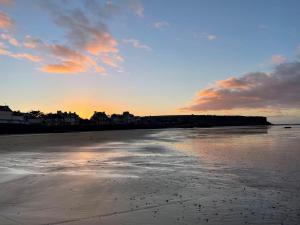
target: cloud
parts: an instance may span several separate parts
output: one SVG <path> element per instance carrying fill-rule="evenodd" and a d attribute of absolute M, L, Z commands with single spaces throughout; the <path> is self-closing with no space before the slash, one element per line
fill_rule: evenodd
<path fill-rule="evenodd" d="M 108 33 L 100 33 L 96 35 L 95 34 L 95 39 L 92 41 L 86 43 L 85 46 L 86 51 L 94 55 L 98 55 L 104 53 L 118 53 L 117 45 L 118 45 L 117 41 Z"/>
<path fill-rule="evenodd" d="M 34 38 L 29 35 L 26 35 L 25 40 L 23 44 L 26 48 L 32 49 L 36 49 L 38 46 L 43 44 L 43 43 L 40 39 Z"/>
<path fill-rule="evenodd" d="M 41 71 L 48 73 L 59 73 L 68 74 L 81 73 L 85 71 L 86 71 L 86 67 L 82 64 L 70 61 L 64 61 L 59 64 L 52 64 L 46 65 L 41 68 Z"/>
<path fill-rule="evenodd" d="M 212 34 L 208 34 L 207 37 L 208 40 L 211 41 L 218 39 L 217 38 L 217 36 Z"/>
<path fill-rule="evenodd" d="M 26 53 L 19 53 L 15 54 L 10 54 L 11 57 L 19 59 L 26 59 L 33 62 L 39 62 L 43 59 L 41 57 Z"/>
<path fill-rule="evenodd" d="M 76 63 L 83 62 L 90 66 L 83 67 L 87 69 L 91 66 L 94 67 L 97 72 L 102 71 L 102 73 L 106 73 L 106 71 L 103 67 L 98 65 L 97 60 L 106 65 L 115 68 L 120 66 L 116 64 L 122 61 L 117 58 L 122 58 L 119 53 L 118 42 L 109 31 L 106 24 L 106 19 L 112 14 L 120 9 L 110 1 L 107 2 L 103 5 L 93 0 L 85 0 L 83 8 L 74 8 L 70 9 L 64 8 L 65 6 L 61 4 L 56 4 L 52 1 L 47 1 L 43 2 L 43 6 L 49 13 L 54 22 L 65 32 L 65 36 L 70 47 L 63 44 L 55 45 L 44 44 L 51 53 L 58 56 L 63 61 Z M 35 48 L 39 41 L 30 37 L 28 37 L 24 44 L 27 48 Z M 66 68 L 71 63 L 63 63 L 63 66 L 57 68 Z M 57 71 L 50 69 L 42 71 Z M 57 70 L 58 71 L 66 71 L 65 69 Z M 79 70 L 70 70 L 73 71 L 82 71 L 81 69 Z M 71 51 L 71 49 L 76 49 L 76 51 Z"/>
<path fill-rule="evenodd" d="M 7 29 L 11 28 L 14 24 L 13 20 L 8 16 L 4 13 L 0 11 L 0 29 Z"/>
<path fill-rule="evenodd" d="M 215 111 L 222 110 L 245 109 L 283 109 L 300 107 L 300 62 L 293 62 L 291 63 L 284 63 L 277 65 L 273 72 L 269 74 L 261 72 L 257 72 L 246 74 L 239 78 L 232 77 L 227 79 L 218 81 L 212 86 L 199 91 L 195 100 L 192 104 L 181 109 L 191 111 Z"/>
<path fill-rule="evenodd" d="M 108 0 L 103 4 L 101 4 L 95 0 L 85 0 L 84 3 L 86 9 L 90 12 L 94 14 L 94 16 L 99 17 L 99 16 L 105 19 L 111 18 L 113 16 L 129 10 L 139 17 L 144 17 L 144 7 L 140 0 L 126 0 L 118 1 L 117 3 L 112 1 L 113 0 Z"/>
<path fill-rule="evenodd" d="M 0 43 L 0 55 L 4 55 L 9 56 L 10 54 L 10 53 L 6 48 L 6 46 L 2 43 Z"/>
<path fill-rule="evenodd" d="M 42 54 L 46 55 L 59 63 L 50 63 L 44 67 L 43 67 L 42 71 L 49 73 L 63 73 L 67 70 L 67 73 L 78 73 L 87 71 L 93 69 L 97 72 L 104 74 L 106 74 L 106 70 L 95 61 L 91 56 L 84 54 L 69 47 L 64 45 L 58 44 L 50 44 L 46 43 L 39 39 L 27 36 L 23 45 L 28 47 L 27 48 L 35 49 Z M 67 67 L 70 66 L 69 70 Z M 80 64 L 82 66 L 77 66 Z"/>
<path fill-rule="evenodd" d="M 217 35 L 205 32 L 200 33 L 200 34 L 196 32 L 195 31 L 194 36 L 195 38 L 206 39 L 209 41 L 213 41 L 217 39 L 218 38 Z"/>
<path fill-rule="evenodd" d="M 45 45 L 42 49 L 50 54 L 51 54 L 57 58 L 58 58 L 63 62 L 62 64 L 65 69 L 68 65 L 72 67 L 69 71 L 73 71 L 84 72 L 90 69 L 90 68 L 94 68 L 95 71 L 104 74 L 106 74 L 106 70 L 101 66 L 91 57 L 87 55 L 82 54 L 66 46 L 55 44 L 51 44 L 53 45 Z M 84 70 L 79 70 L 71 69 L 74 68 L 81 68 L 77 66 L 74 66 L 78 64 L 85 65 L 81 67 L 86 69 Z M 69 63 L 64 63 L 67 62 Z"/>
<path fill-rule="evenodd" d="M 110 0 L 108 0 L 103 4 L 101 4 L 95 0 L 85 0 L 84 3 L 85 9 L 94 15 L 94 16 L 98 17 L 102 17 L 103 19 L 107 19 L 113 17 L 111 16 L 121 12 L 122 8 L 118 5 L 114 3 Z"/>
<path fill-rule="evenodd" d="M 11 4 L 11 0 L 0 0 L 0 5 L 7 5 Z"/>
<path fill-rule="evenodd" d="M 129 1 L 128 0 L 129 6 L 137 16 L 142 17 L 144 16 L 144 8 L 142 4 L 139 0 L 130 0 Z"/>
<path fill-rule="evenodd" d="M 7 48 L 7 47 L 4 43 L 0 41 L 0 48 Z"/>
<path fill-rule="evenodd" d="M 107 26 L 103 23 L 102 18 L 96 18 L 99 20 L 97 22 L 93 22 L 88 16 L 90 12 L 86 12 L 81 9 L 66 10 L 62 10 L 60 6 L 53 5 L 49 7 L 50 12 L 53 19 L 56 24 L 66 31 L 66 37 L 71 44 L 80 49 L 88 52 L 92 54 L 97 55 L 101 53 L 107 53 L 109 52 L 114 53 L 118 52 L 117 46 L 117 42 L 112 36 L 109 32 Z"/>
<path fill-rule="evenodd" d="M 9 43 L 14 46 L 19 46 L 19 44 L 17 40 L 15 38 L 8 34 L 3 34 L 5 33 L 1 34 L 1 38 L 4 40 L 5 40 Z"/>
<path fill-rule="evenodd" d="M 250 83 L 245 81 L 245 80 L 238 79 L 233 77 L 230 77 L 230 78 L 223 80 L 221 80 L 216 82 L 217 86 L 224 88 L 242 89 L 246 89 L 250 87 L 251 87 L 251 85 Z"/>
<path fill-rule="evenodd" d="M 141 44 L 139 40 L 135 39 L 125 39 L 122 41 L 126 44 L 129 44 L 133 46 L 135 48 L 143 49 L 149 51 L 153 49 L 149 46 L 144 44 Z"/>
<path fill-rule="evenodd" d="M 42 60 L 41 57 L 27 53 L 12 53 L 8 50 L 7 50 L 5 45 L 4 44 L 0 42 L 0 55 L 2 55 L 18 59 L 26 59 L 33 62 L 38 62 Z"/>
<path fill-rule="evenodd" d="M 284 63 L 286 61 L 286 57 L 285 57 L 282 55 L 276 54 L 278 55 L 273 55 L 271 58 L 272 65 L 273 64 L 278 65 Z"/>
<path fill-rule="evenodd" d="M 300 59 L 300 43 L 297 47 L 296 52 L 297 58 Z"/>
<path fill-rule="evenodd" d="M 170 25 L 169 24 L 169 23 L 165 21 L 157 21 L 159 22 L 155 22 L 154 25 L 155 28 L 160 29 L 164 28 Z"/>
<path fill-rule="evenodd" d="M 42 9 L 48 13 L 49 17 L 63 32 L 64 39 L 54 43 L 49 40 L 43 40 L 28 34 L 24 37 L 24 41 L 20 43 L 8 33 L 2 34 L 1 38 L 13 46 L 18 47 L 18 50 L 23 49 L 20 53 L 11 53 L 10 49 L 1 48 L 1 53 L 10 53 L 8 54 L 2 54 L 10 57 L 26 59 L 39 63 L 39 68 L 41 65 L 41 71 L 55 73 L 79 73 L 91 71 L 95 71 L 101 74 L 106 74 L 107 67 L 121 71 L 121 64 L 124 60 L 119 51 L 118 41 L 108 29 L 108 20 L 126 10 L 132 11 L 140 17 L 144 17 L 144 8 L 139 0 L 125 0 L 120 2 L 114 3 L 110 0 L 102 2 L 94 0 L 85 0 L 75 4 L 71 1 L 67 1 L 43 0 L 38 2 Z M 5 14 L 1 12 L 2 20 L 2 27 L 6 29 L 13 25 L 13 21 Z M 149 46 L 139 43 L 138 40 L 128 40 L 134 47 L 148 50 L 152 50 Z M 35 54 L 24 53 L 24 49 L 31 52 Z"/>
<path fill-rule="evenodd" d="M 118 64 L 119 62 L 123 62 L 124 61 L 123 57 L 119 56 L 111 57 L 108 55 L 102 55 L 101 57 L 101 61 L 107 65 L 112 66 L 110 67 L 119 68 L 120 70 L 120 66 Z"/>

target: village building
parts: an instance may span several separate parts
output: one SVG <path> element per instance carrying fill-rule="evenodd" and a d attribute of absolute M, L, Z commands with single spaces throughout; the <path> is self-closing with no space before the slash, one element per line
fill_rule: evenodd
<path fill-rule="evenodd" d="M 12 111 L 8 106 L 0 106 L 0 123 L 15 124 L 25 124 L 26 122 L 25 117 L 24 119 L 24 114 L 18 111 L 16 112 Z"/>
<path fill-rule="evenodd" d="M 97 125 L 106 125 L 110 124 L 110 120 L 108 116 L 107 116 L 105 112 L 98 112 L 96 110 L 90 120 L 92 124 Z"/>
<path fill-rule="evenodd" d="M 114 114 L 111 116 L 111 120 L 113 124 L 121 125 L 128 124 L 132 124 L 136 122 L 136 117 L 132 114 L 131 114 L 127 111 L 125 112 L 122 113 L 124 114 Z"/>
<path fill-rule="evenodd" d="M 51 126 L 59 126 L 70 125 L 75 126 L 73 125 L 78 125 L 80 121 L 80 118 L 76 113 L 68 112 L 57 111 L 57 113 L 50 113 L 45 115 L 44 117 L 44 121 L 46 125 Z"/>
<path fill-rule="evenodd" d="M 30 111 L 32 112 L 25 113 L 25 116 L 24 114 L 27 123 L 30 124 L 35 125 L 40 124 L 44 124 L 44 119 L 45 121 L 44 114 L 42 112 L 38 111 Z"/>
<path fill-rule="evenodd" d="M 0 106 L 0 123 L 6 123 L 12 119 L 12 110 L 7 106 Z"/>

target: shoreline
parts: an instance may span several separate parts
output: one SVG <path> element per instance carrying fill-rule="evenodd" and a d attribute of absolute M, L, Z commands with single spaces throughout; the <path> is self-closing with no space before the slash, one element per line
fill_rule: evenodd
<path fill-rule="evenodd" d="M 209 125 L 177 125 L 169 126 L 171 125 L 162 126 L 164 125 L 159 126 L 149 125 L 118 125 L 100 126 L 102 127 L 96 126 L 80 126 L 82 125 L 74 126 L 37 126 L 14 124 L 0 124 L 0 136 L 7 135 L 15 135 L 34 134 L 69 133 L 93 132 L 98 131 L 111 131 L 134 130 L 151 130 L 185 128 L 189 129 L 190 128 L 203 128 L 224 127 L 228 127 L 251 126 L 277 126 L 277 124 L 272 124 L 268 122 L 263 124 L 231 124 Z M 286 125 L 288 124 L 283 124 Z"/>

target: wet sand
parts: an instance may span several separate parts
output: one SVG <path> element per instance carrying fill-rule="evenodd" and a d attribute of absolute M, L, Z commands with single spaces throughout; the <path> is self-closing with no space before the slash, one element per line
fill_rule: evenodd
<path fill-rule="evenodd" d="M 122 224 L 126 225 L 141 224 L 291 224 L 300 224 L 300 126 L 285 131 L 282 127 L 237 127 L 229 128 L 183 129 L 112 131 L 58 134 L 0 136 L 0 224 L 107 224 L 111 225 Z"/>

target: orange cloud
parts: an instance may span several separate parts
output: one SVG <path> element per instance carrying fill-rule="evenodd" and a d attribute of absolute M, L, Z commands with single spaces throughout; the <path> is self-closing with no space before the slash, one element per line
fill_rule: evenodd
<path fill-rule="evenodd" d="M 103 15 L 98 12 L 112 13 L 117 10 L 116 6 L 111 3 L 102 4 L 92 1 L 85 2 L 82 7 L 68 10 L 58 2 L 48 1 L 41 3 L 50 14 L 54 22 L 65 32 L 65 36 L 68 44 L 53 44 L 31 36 L 27 35 L 21 45 L 14 37 L 7 33 L 1 33 L 0 38 L 4 40 L 11 45 L 16 47 L 29 49 L 34 52 L 38 52 L 38 56 L 26 53 L 11 53 L 11 49 L 1 48 L 1 55 L 9 56 L 14 58 L 25 59 L 35 62 L 39 62 L 43 60 L 45 64 L 40 71 L 51 73 L 80 73 L 90 71 L 95 71 L 103 75 L 106 75 L 106 68 L 99 64 L 119 69 L 123 59 L 119 52 L 117 40 L 111 35 L 105 23 Z M 5 14 L 0 12 L 0 28 L 9 28 L 14 22 Z"/>
<path fill-rule="evenodd" d="M 10 44 L 14 46 L 19 46 L 19 44 L 17 40 L 15 38 L 8 34 L 1 34 L 1 38 L 4 40 L 5 40 Z"/>
<path fill-rule="evenodd" d="M 230 77 L 230 78 L 223 80 L 218 81 L 216 82 L 218 86 L 222 87 L 223 88 L 241 89 L 245 89 L 251 87 L 251 84 L 247 82 L 240 79 L 234 78 L 235 77 Z"/>
<path fill-rule="evenodd" d="M 104 32 L 105 33 L 98 32 L 94 32 L 94 40 L 90 41 L 91 42 L 86 43 L 85 48 L 88 52 L 94 55 L 98 55 L 101 53 L 116 53 L 118 52 L 117 45 L 118 44 L 116 40 L 108 33 Z"/>
<path fill-rule="evenodd" d="M 10 55 L 10 52 L 5 49 L 0 48 L 0 55 Z"/>
<path fill-rule="evenodd" d="M 14 23 L 12 19 L 4 13 L 0 11 L 0 29 L 7 29 L 13 26 Z"/>
<path fill-rule="evenodd" d="M 102 63 L 113 68 L 121 68 L 118 64 L 122 62 L 122 58 L 119 53 L 118 44 L 117 40 L 112 36 L 104 22 L 103 15 L 99 12 L 104 12 L 104 14 L 116 12 L 114 11 L 117 10 L 116 6 L 111 3 L 106 3 L 103 5 L 93 1 L 86 1 L 83 8 L 75 8 L 72 10 L 67 10 L 57 2 L 45 1 L 42 4 L 49 13 L 54 22 L 65 32 L 65 36 L 67 39 L 68 45 L 58 44 L 49 44 L 37 39 L 27 36 L 24 42 L 24 47 L 50 54 L 50 57 L 44 57 L 50 61 L 54 60 L 56 64 L 48 63 L 48 65 L 55 65 L 54 69 L 50 68 L 46 65 L 44 71 L 61 71 L 55 69 L 58 64 L 60 68 L 65 68 L 67 67 L 64 62 L 72 62 L 78 64 L 85 64 L 78 70 L 70 70 L 73 71 L 80 71 L 85 72 L 93 68 L 97 73 L 106 74 L 106 69 L 98 63 Z"/>
<path fill-rule="evenodd" d="M 74 64 L 83 64 L 85 65 L 81 67 L 86 69 L 82 71 L 81 69 L 77 70 L 83 72 L 87 71 L 90 67 L 94 67 L 95 71 L 105 75 L 106 71 L 102 66 L 101 66 L 97 64 L 97 62 L 90 57 L 81 53 L 71 49 L 66 46 L 56 44 L 52 45 L 45 45 L 44 48 L 55 56 L 59 58 L 64 61 L 76 63 Z"/>
<path fill-rule="evenodd" d="M 57 44 L 53 44 L 47 45 L 49 44 L 43 44 L 45 45 L 39 47 L 43 48 L 46 52 L 50 53 L 55 56 L 64 59 L 71 59 L 81 61 L 87 61 L 89 57 L 86 56 L 66 46 Z"/>
<path fill-rule="evenodd" d="M 300 62 L 294 62 L 292 63 L 283 63 L 277 66 L 273 72 L 269 74 L 257 72 L 247 74 L 239 78 L 233 78 L 233 77 L 223 80 L 218 81 L 211 87 L 199 91 L 195 100 L 192 104 L 181 109 L 191 111 L 217 111 L 239 109 L 280 109 L 291 109 L 300 107 Z"/>
<path fill-rule="evenodd" d="M 213 98 L 217 98 L 219 96 L 217 92 L 214 92 L 216 91 L 212 88 L 209 88 L 202 90 L 198 92 L 197 96 L 203 101 L 205 101 L 207 99 Z"/>
<path fill-rule="evenodd" d="M 71 74 L 80 73 L 86 71 L 86 67 L 84 65 L 76 63 L 77 62 L 68 61 L 64 61 L 59 64 L 53 64 L 45 65 L 45 66 L 41 68 L 41 71 L 48 73 L 56 73 Z"/>
<path fill-rule="evenodd" d="M 85 72 L 89 70 L 89 69 L 93 69 L 97 72 L 102 74 L 106 74 L 106 70 L 101 66 L 90 56 L 82 53 L 78 51 L 74 50 L 67 46 L 59 44 L 48 44 L 39 39 L 28 36 L 26 36 L 24 43 L 25 47 L 39 51 L 42 53 L 47 55 L 49 59 L 46 60 L 48 61 L 52 59 L 59 62 L 55 64 L 49 63 L 40 70 L 50 73 L 55 73 L 57 70 L 57 73 L 76 73 Z"/>

